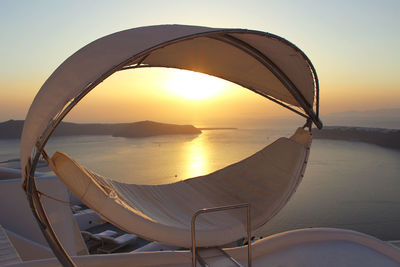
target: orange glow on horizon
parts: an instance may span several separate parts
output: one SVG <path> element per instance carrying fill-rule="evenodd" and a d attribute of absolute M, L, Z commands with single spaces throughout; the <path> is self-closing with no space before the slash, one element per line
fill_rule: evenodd
<path fill-rule="evenodd" d="M 233 127 L 238 126 L 238 122 L 246 122 L 250 119 L 289 115 L 287 110 L 238 85 L 209 75 L 188 71 L 165 68 L 148 68 L 125 71 L 116 73 L 107 79 L 92 91 L 71 111 L 66 120 L 74 122 L 130 122 L 144 120 L 150 120 L 168 123 L 185 124 L 191 124 L 199 126 L 220 126 Z M 179 92 L 178 87 L 186 92 Z"/>

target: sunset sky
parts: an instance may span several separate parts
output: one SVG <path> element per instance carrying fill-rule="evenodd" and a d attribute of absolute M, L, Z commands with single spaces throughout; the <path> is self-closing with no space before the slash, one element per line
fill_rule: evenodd
<path fill-rule="evenodd" d="M 13 1 L 1 0 L 0 5 L 0 22 L 2 26 L 0 45 L 1 49 L 0 82 L 0 122 L 10 119 L 24 119 L 29 106 L 37 92 L 46 79 L 66 58 L 88 43 L 110 33 L 141 26 L 163 24 L 183 24 L 227 28 L 245 28 L 273 33 L 288 39 L 304 51 L 314 64 L 320 80 L 321 94 L 321 114 L 354 110 L 370 110 L 386 108 L 400 108 L 400 77 L 399 73 L 400 51 L 400 0 L 366 1 L 313 1 L 309 0 L 287 1 L 173 1 Z M 203 85 L 195 75 L 174 71 L 156 70 L 134 70 L 116 74 L 95 89 L 66 119 L 81 122 L 122 122 L 149 119 L 168 122 L 202 124 L 214 119 L 217 123 L 226 119 L 251 120 L 271 116 L 286 116 L 291 114 L 251 92 L 229 83 L 206 78 L 203 87 L 213 87 L 217 92 L 211 91 L 204 95 L 185 95 L 180 92 L 180 87 Z"/>

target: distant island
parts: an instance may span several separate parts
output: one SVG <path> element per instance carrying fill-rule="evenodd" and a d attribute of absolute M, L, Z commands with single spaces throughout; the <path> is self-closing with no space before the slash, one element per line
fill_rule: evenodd
<path fill-rule="evenodd" d="M 183 125 L 171 124 L 149 121 L 138 121 L 140 122 L 126 123 L 105 124 L 93 123 L 86 124 L 84 123 L 61 122 L 54 132 L 54 136 L 64 136 L 87 135 L 111 135 L 117 137 L 146 137 L 162 135 L 201 134 L 201 128 L 197 128 L 192 125 Z M 6 139 L 19 138 L 21 137 L 24 121 L 22 120 L 11 120 L 0 123 L 0 139 Z"/>
<path fill-rule="evenodd" d="M 377 145 L 384 147 L 395 149 L 400 149 L 400 130 L 394 129 L 375 128 L 359 127 L 335 126 L 327 126 L 321 130 L 313 129 L 313 137 L 319 139 L 325 139 L 342 140 L 351 141 L 364 142 Z"/>

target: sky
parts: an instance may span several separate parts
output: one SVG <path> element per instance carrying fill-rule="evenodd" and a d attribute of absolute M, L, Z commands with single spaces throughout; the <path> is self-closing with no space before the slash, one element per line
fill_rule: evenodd
<path fill-rule="evenodd" d="M 182 24 L 226 28 L 244 28 L 268 32 L 284 37 L 300 48 L 309 57 L 317 71 L 321 90 L 321 115 L 352 110 L 371 110 L 389 108 L 400 108 L 400 78 L 399 74 L 400 50 L 400 0 L 369 1 L 362 0 L 313 1 L 309 0 L 251 1 L 180 1 L 176 0 L 162 1 L 16 1 L 0 0 L 0 24 L 2 28 L 0 39 L 0 121 L 11 119 L 23 119 L 35 95 L 49 75 L 70 55 L 93 40 L 118 31 L 141 26 L 163 24 Z M 81 122 L 122 122 L 148 119 L 177 123 L 212 124 L 213 119 L 217 125 L 226 118 L 250 121 L 263 117 L 288 116 L 292 114 L 273 104 L 267 103 L 264 99 L 249 91 L 229 83 L 218 86 L 219 93 L 203 100 L 191 99 L 176 92 L 172 87 L 186 86 L 172 81 L 177 73 L 160 70 L 135 71 L 112 76 L 87 96 L 66 119 Z M 155 93 L 155 88 L 164 94 Z"/>

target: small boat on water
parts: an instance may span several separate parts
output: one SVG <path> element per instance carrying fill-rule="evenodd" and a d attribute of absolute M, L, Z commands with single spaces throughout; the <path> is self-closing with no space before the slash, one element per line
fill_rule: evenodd
<path fill-rule="evenodd" d="M 21 139 L 21 170 L 19 174 L 5 169 L 0 171 L 4 201 L 10 203 L 2 209 L 3 214 L 19 214 L 2 219 L 4 245 L 7 255 L 8 265 L 21 266 L 113 266 L 117 265 L 154 266 L 345 266 L 400 266 L 400 250 L 388 243 L 358 232 L 338 229 L 319 228 L 295 230 L 255 240 L 252 233 L 270 220 L 287 202 L 301 182 L 307 163 L 312 141 L 312 127 L 323 128 L 319 115 L 319 87 L 317 74 L 310 60 L 301 50 L 287 40 L 269 33 L 240 29 L 224 29 L 179 25 L 160 25 L 132 29 L 105 36 L 83 47 L 60 65 L 43 85 L 32 103 L 26 118 Z M 104 80 L 118 71 L 153 67 L 174 68 L 200 72 L 234 82 L 305 118 L 305 125 L 297 129 L 290 138 L 282 137 L 246 159 L 209 174 L 166 185 L 143 185 L 120 183 L 96 173 L 81 165 L 65 153 L 57 152 L 52 156 L 47 154 L 45 146 L 57 126 L 79 101 Z M 37 173 L 38 162 L 42 156 L 56 175 Z M 94 233 L 93 228 L 106 222 L 108 227 Z M 129 246 L 133 250 L 128 253 L 113 253 Z M 23 215 L 27 220 L 15 222 L 16 218 Z M 24 190 L 28 201 L 24 200 Z M 33 216 L 27 214 L 31 209 Z"/>

